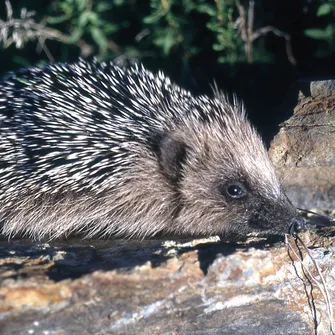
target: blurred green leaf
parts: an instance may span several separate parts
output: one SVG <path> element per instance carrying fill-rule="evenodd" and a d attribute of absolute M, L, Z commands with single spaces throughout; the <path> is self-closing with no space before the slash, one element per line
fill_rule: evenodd
<path fill-rule="evenodd" d="M 171 29 L 166 29 L 164 34 L 163 30 L 154 40 L 154 43 L 158 46 L 162 48 L 164 54 L 167 55 L 169 54 L 172 47 L 175 46 L 176 42 L 176 39 Z"/>
<path fill-rule="evenodd" d="M 334 8 L 334 2 L 333 4 L 329 3 L 325 3 L 323 4 L 319 7 L 317 12 L 317 16 L 322 16 L 330 14 Z"/>
<path fill-rule="evenodd" d="M 85 10 L 85 9 L 87 6 L 87 0 L 76 0 L 77 7 L 79 11 L 81 11 Z"/>
<path fill-rule="evenodd" d="M 216 16 L 216 10 L 214 6 L 209 4 L 200 4 L 197 8 L 198 12 L 208 14 L 210 16 Z"/>
<path fill-rule="evenodd" d="M 120 25 L 110 23 L 106 23 L 103 27 L 103 30 L 106 35 L 108 35 L 116 32 L 120 30 L 123 27 Z"/>
<path fill-rule="evenodd" d="M 102 30 L 96 27 L 93 27 L 90 29 L 91 35 L 93 39 L 99 47 L 101 49 L 106 49 L 107 45 L 107 40 L 105 35 Z"/>
<path fill-rule="evenodd" d="M 114 4 L 117 6 L 121 6 L 125 4 L 127 2 L 124 0 L 114 0 Z"/>
<path fill-rule="evenodd" d="M 325 29 L 319 29 L 315 28 L 307 29 L 305 31 L 305 35 L 308 37 L 319 40 L 325 40 L 332 39 L 334 31 L 334 27 L 332 25 L 328 25 Z"/>
<path fill-rule="evenodd" d="M 72 10 L 74 6 L 73 5 L 70 1 L 62 1 L 58 4 L 60 9 L 61 10 L 66 13 L 68 13 L 66 14 L 72 13 L 73 10 Z"/>
<path fill-rule="evenodd" d="M 73 44 L 77 42 L 78 42 L 78 41 L 82 36 L 84 32 L 85 31 L 81 28 L 77 28 L 71 33 L 70 37 L 67 42 L 69 44 Z"/>
<path fill-rule="evenodd" d="M 57 24 L 62 23 L 70 19 L 71 19 L 71 15 L 69 14 L 64 14 L 64 15 L 52 17 L 51 16 L 47 17 L 46 22 L 50 24 Z"/>
<path fill-rule="evenodd" d="M 83 12 L 81 15 L 80 15 L 78 19 L 78 23 L 79 27 L 83 28 L 84 27 L 86 26 L 90 19 L 90 12 L 88 11 Z"/>
<path fill-rule="evenodd" d="M 112 3 L 100 2 L 97 3 L 96 11 L 100 13 L 101 12 L 105 12 L 111 10 L 113 8 Z M 114 2 L 115 4 L 115 1 Z"/>
<path fill-rule="evenodd" d="M 144 17 L 143 22 L 147 24 L 151 24 L 156 23 L 165 15 L 159 12 L 156 12 L 151 15 Z"/>

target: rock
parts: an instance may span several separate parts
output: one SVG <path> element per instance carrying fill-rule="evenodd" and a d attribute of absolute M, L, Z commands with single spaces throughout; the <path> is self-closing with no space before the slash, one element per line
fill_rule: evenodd
<path fill-rule="evenodd" d="M 324 298 L 315 283 L 308 283 L 294 254 L 289 255 L 287 248 L 283 243 L 269 244 L 265 239 L 250 239 L 243 243 L 221 243 L 217 239 L 187 240 L 171 240 L 127 241 L 121 240 L 84 242 L 79 240 L 39 244 L 22 240 L 0 241 L 0 334 L 5 335 L 37 334 L 42 335 L 77 335 L 141 334 L 145 335 L 172 334 L 194 335 L 235 334 L 304 334 L 314 334 L 313 308 L 317 310 L 318 334 L 329 334 L 329 327 Z M 330 295 L 334 297 L 335 260 L 331 253 L 335 250 L 327 238 L 321 248 L 319 240 L 306 232 L 305 240 L 317 247 L 314 256 L 325 274 Z M 319 281 L 313 265 L 303 251 L 305 265 Z"/>
<path fill-rule="evenodd" d="M 329 81 L 305 82 L 299 83 L 299 89 L 298 102 L 290 119 L 283 123 L 279 133 L 272 142 L 269 153 L 272 160 L 284 185 L 287 194 L 296 206 L 306 208 L 335 209 L 335 93 L 335 81 Z"/>

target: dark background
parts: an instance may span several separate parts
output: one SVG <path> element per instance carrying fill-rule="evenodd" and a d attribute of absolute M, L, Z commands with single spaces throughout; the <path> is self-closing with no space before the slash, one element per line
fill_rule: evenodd
<path fill-rule="evenodd" d="M 244 100 L 250 117 L 262 133 L 267 143 L 276 134 L 280 123 L 290 116 L 295 99 L 290 100 L 296 83 L 301 80 L 334 78 L 335 72 L 334 62 L 335 50 L 335 1 L 313 0 L 264 0 L 254 1 L 254 9 L 253 32 L 269 25 L 290 37 L 294 63 L 288 56 L 285 45 L 285 39 L 270 32 L 259 37 L 253 44 L 252 60 L 248 62 L 245 52 L 245 43 L 238 25 L 242 17 L 238 6 L 243 7 L 247 13 L 252 1 L 218 0 L 207 1 L 201 0 L 103 0 L 99 1 L 85 0 L 63 0 L 53 1 L 25 0 L 27 1 L 10 1 L 13 11 L 12 19 L 7 17 L 5 3 L 0 4 L 0 36 L 8 36 L 0 40 L 0 77 L 21 67 L 40 66 L 49 62 L 74 62 L 80 57 L 90 59 L 95 56 L 100 60 L 114 60 L 124 65 L 135 62 L 141 62 L 149 69 L 155 71 L 161 69 L 175 81 L 196 94 L 202 93 L 211 94 L 211 85 L 215 79 L 219 87 L 228 92 L 234 92 Z M 14 18 L 23 26 L 23 22 L 31 20 L 41 28 L 40 39 L 29 36 L 28 32 L 36 33 L 35 26 L 28 25 L 22 31 L 22 48 L 9 41 L 15 30 L 13 23 Z M 62 38 L 41 38 L 49 28 L 62 34 Z M 29 18 L 20 17 L 23 8 L 36 13 Z"/>

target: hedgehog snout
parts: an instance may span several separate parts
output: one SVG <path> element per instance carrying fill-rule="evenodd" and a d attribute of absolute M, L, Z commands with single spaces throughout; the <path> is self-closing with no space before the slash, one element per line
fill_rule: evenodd
<path fill-rule="evenodd" d="M 293 236 L 305 230 L 306 226 L 305 225 L 305 220 L 300 216 L 292 218 L 289 224 L 289 228 L 288 233 Z"/>

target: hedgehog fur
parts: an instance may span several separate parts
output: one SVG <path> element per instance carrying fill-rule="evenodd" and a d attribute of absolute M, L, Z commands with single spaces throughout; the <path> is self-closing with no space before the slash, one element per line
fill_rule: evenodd
<path fill-rule="evenodd" d="M 211 98 L 204 96 L 193 97 L 191 93 L 175 85 L 161 71 L 156 75 L 139 66 L 124 69 L 110 63 L 86 62 L 82 60 L 74 64 L 59 64 L 19 71 L 6 77 L 0 84 L 0 228 L 3 234 L 9 236 L 22 235 L 34 238 L 55 238 L 80 233 L 87 237 L 98 237 L 115 235 L 146 237 L 162 232 L 187 235 L 237 234 L 244 235 L 249 232 L 274 233 L 286 233 L 290 224 L 299 218 L 296 210 L 287 199 L 276 176 L 261 139 L 247 120 L 242 105 L 235 100 L 230 104 L 222 94 L 217 93 Z"/>

